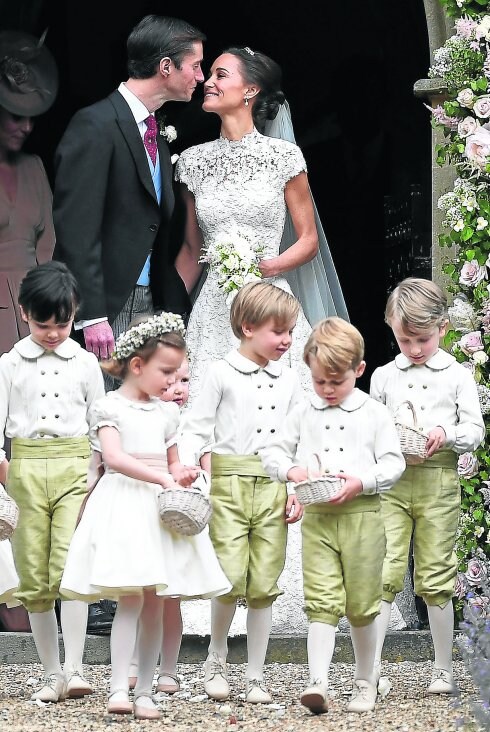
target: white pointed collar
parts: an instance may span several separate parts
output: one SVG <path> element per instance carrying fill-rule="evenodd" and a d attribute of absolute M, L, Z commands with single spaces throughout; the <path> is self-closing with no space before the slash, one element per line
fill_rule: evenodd
<path fill-rule="evenodd" d="M 364 405 L 369 398 L 369 395 L 357 388 L 354 388 L 352 392 L 339 405 L 331 406 L 323 399 L 315 393 L 309 395 L 311 403 L 313 407 L 320 410 L 325 409 L 339 408 L 344 411 L 351 412 L 355 411 Z"/>
<path fill-rule="evenodd" d="M 444 370 L 453 364 L 456 360 L 454 356 L 439 348 L 438 351 L 423 365 L 435 370 Z M 400 353 L 394 359 L 396 366 L 401 370 L 406 370 L 411 367 L 418 368 L 420 367 L 411 362 L 404 354 Z"/>
<path fill-rule="evenodd" d="M 233 368 L 245 374 L 256 373 L 262 369 L 272 376 L 277 377 L 281 374 L 282 368 L 279 362 L 273 361 L 269 361 L 263 368 L 256 363 L 239 353 L 237 349 L 227 354 L 224 358 Z"/>
<path fill-rule="evenodd" d="M 34 360 L 46 353 L 52 353 L 48 351 L 34 341 L 31 336 L 28 336 L 21 340 L 14 345 L 15 350 L 24 358 Z M 51 352 L 62 358 L 67 360 L 72 358 L 77 354 L 81 347 L 78 343 L 70 338 L 68 338 L 55 349 Z"/>

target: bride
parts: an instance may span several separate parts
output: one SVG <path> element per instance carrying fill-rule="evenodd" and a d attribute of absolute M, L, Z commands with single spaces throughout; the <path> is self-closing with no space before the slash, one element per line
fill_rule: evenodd
<path fill-rule="evenodd" d="M 221 120 L 221 133 L 219 139 L 189 148 L 183 152 L 177 163 L 176 179 L 181 182 L 186 208 L 187 220 L 184 242 L 175 264 L 190 293 L 201 278 L 202 266 L 199 261 L 202 250 L 218 240 L 233 243 L 233 239 L 244 238 L 262 252 L 259 267 L 262 277 L 295 294 L 304 308 L 298 319 L 290 352 L 290 365 L 299 370 L 304 388 L 309 388 L 310 378 L 302 359 L 302 352 L 313 323 L 329 315 L 348 316 L 335 270 L 310 192 L 304 156 L 294 140 L 288 106 L 281 90 L 281 69 L 272 59 L 247 47 L 229 49 L 217 58 L 205 83 L 203 109 L 218 115 Z M 200 382 L 208 362 L 222 357 L 238 344 L 229 325 L 229 305 L 226 294 L 220 289 L 217 275 L 211 266 L 191 311 L 186 339 L 191 355 L 190 401 L 200 388 Z"/>

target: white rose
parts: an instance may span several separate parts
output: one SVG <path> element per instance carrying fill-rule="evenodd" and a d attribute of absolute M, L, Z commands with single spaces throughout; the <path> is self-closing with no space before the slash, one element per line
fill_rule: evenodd
<path fill-rule="evenodd" d="M 483 95 L 476 100 L 473 107 L 473 110 L 477 117 L 482 118 L 486 118 L 490 117 L 490 95 Z"/>
<path fill-rule="evenodd" d="M 461 120 L 458 124 L 458 133 L 460 137 L 465 138 L 470 135 L 473 134 L 480 125 L 480 123 L 474 117 L 468 116 Z"/>
<path fill-rule="evenodd" d="M 489 356 L 483 351 L 478 351 L 474 353 L 473 353 L 471 357 L 476 364 L 481 365 L 485 364 L 489 359 Z"/>
<path fill-rule="evenodd" d="M 473 92 L 470 88 L 465 88 L 458 93 L 457 98 L 458 103 L 463 107 L 471 109 L 473 106 L 475 100 L 475 96 Z"/>
<path fill-rule="evenodd" d="M 165 136 L 169 143 L 173 142 L 177 137 L 177 133 L 176 128 L 172 125 L 170 125 L 165 127 Z"/>
<path fill-rule="evenodd" d="M 260 281 L 261 278 L 257 275 L 250 273 L 245 276 L 244 281 L 244 285 L 247 284 L 258 281 Z"/>

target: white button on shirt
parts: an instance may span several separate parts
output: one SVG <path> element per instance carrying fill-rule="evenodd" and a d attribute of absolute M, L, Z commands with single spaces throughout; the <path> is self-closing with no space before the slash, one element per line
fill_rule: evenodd
<path fill-rule="evenodd" d="M 474 450 L 481 442 L 485 433 L 476 384 L 471 372 L 461 365 L 451 354 L 440 349 L 424 365 L 414 365 L 404 354 L 398 354 L 393 361 L 375 370 L 371 378 L 370 392 L 373 397 L 387 406 L 393 416 L 409 426 L 413 426 L 413 416 L 405 401 L 410 401 L 413 405 L 417 420 L 417 427 L 426 434 L 438 425 L 446 432 L 446 446 L 458 454 Z"/>
<path fill-rule="evenodd" d="M 90 411 L 95 401 L 104 395 L 102 374 L 96 356 L 84 350 L 74 341 L 69 338 L 53 351 L 46 351 L 29 337 L 18 342 L 11 351 L 0 356 L 0 426 L 2 434 L 0 445 L 3 445 L 3 431 L 10 438 L 18 437 L 32 439 L 62 437 L 79 437 L 88 434 Z M 0 450 L 0 459 L 4 451 Z"/>

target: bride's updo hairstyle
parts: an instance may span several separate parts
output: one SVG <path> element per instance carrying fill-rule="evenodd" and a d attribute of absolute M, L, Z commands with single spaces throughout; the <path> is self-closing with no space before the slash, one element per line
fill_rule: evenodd
<path fill-rule="evenodd" d="M 262 132 L 266 121 L 274 119 L 278 112 L 280 105 L 284 103 L 285 96 L 281 89 L 282 73 L 280 66 L 271 58 L 260 52 L 254 51 L 248 47 L 242 48 L 231 47 L 227 49 L 222 53 L 229 53 L 240 59 L 241 72 L 245 82 L 257 86 L 261 91 L 251 100 L 254 125 Z"/>

